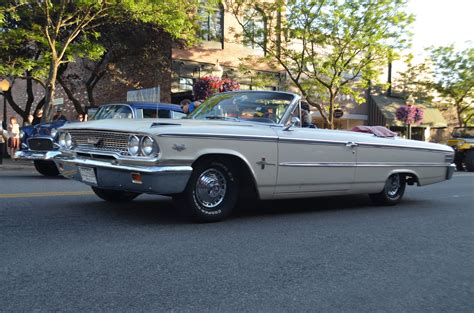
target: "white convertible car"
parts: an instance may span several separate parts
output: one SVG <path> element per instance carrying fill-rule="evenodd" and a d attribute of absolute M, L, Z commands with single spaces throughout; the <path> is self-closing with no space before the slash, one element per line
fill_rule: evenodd
<path fill-rule="evenodd" d="M 170 195 L 187 215 L 197 221 L 208 222 L 221 220 L 230 214 L 240 197 L 255 197 L 261 199 L 274 199 L 356 194 L 368 194 L 376 204 L 392 205 L 398 203 L 403 196 L 406 185 L 424 186 L 450 179 L 454 170 L 452 148 L 443 145 L 357 132 L 302 128 L 300 124 L 300 97 L 292 92 L 242 91 L 218 94 L 208 99 L 185 120 L 104 120 L 66 125 L 59 134 L 60 154 L 55 161 L 63 176 L 88 184 L 99 197 L 107 201 L 121 202 L 131 200 L 142 193 Z"/>

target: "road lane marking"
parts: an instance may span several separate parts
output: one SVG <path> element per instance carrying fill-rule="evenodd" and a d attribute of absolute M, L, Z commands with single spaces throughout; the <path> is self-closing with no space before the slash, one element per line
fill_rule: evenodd
<path fill-rule="evenodd" d="M 74 196 L 87 195 L 91 195 L 94 193 L 91 191 L 78 191 L 74 192 L 40 192 L 24 193 L 4 194 L 0 194 L 0 199 L 15 198 L 24 198 L 41 197 L 45 197 L 66 196 Z"/>

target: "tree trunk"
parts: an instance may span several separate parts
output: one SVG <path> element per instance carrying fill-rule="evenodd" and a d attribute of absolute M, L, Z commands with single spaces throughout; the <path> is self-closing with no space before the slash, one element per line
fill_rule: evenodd
<path fill-rule="evenodd" d="M 456 110 L 458 121 L 459 127 L 466 127 L 467 125 L 462 117 L 462 106 L 458 103 L 456 103 Z"/>
<path fill-rule="evenodd" d="M 54 96 L 56 84 L 57 75 L 60 62 L 56 59 L 53 58 L 50 65 L 50 69 L 48 77 L 46 84 L 45 98 L 44 113 L 42 120 L 42 122 L 48 122 L 52 121 L 54 113 L 53 107 L 54 101 Z"/>
<path fill-rule="evenodd" d="M 27 81 L 26 87 L 27 99 L 24 112 L 23 119 L 23 124 L 24 124 L 30 114 L 32 105 L 34 101 L 35 97 L 34 97 L 32 80 L 31 78 L 27 78 L 26 83 Z M 27 77 L 29 77 L 31 76 L 31 72 L 27 71 Z"/>
<path fill-rule="evenodd" d="M 334 108 L 334 104 L 335 96 L 331 89 L 330 93 L 329 104 L 329 116 L 328 114 L 329 129 L 334 129 L 334 112 L 333 114 Z"/>

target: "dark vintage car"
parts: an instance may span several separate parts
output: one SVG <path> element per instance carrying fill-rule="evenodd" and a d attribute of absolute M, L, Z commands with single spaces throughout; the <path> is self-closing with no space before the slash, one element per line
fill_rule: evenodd
<path fill-rule="evenodd" d="M 36 170 L 40 173 L 46 176 L 58 176 L 59 172 L 53 160 L 54 157 L 59 154 L 59 146 L 57 142 L 57 130 L 64 125 L 78 122 L 72 122 L 60 119 L 56 121 L 38 124 L 34 126 L 26 126 L 22 128 L 22 148 L 15 153 L 15 157 L 24 160 L 33 160 Z M 160 103 L 136 102 L 123 102 L 125 103 L 108 104 L 100 106 L 96 112 L 88 120 L 115 119 L 170 118 L 178 119 L 186 116 L 179 105 Z"/>

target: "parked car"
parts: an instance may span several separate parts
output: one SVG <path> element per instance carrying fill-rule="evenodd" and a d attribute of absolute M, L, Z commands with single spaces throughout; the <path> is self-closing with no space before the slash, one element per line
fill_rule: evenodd
<path fill-rule="evenodd" d="M 168 118 L 179 119 L 187 115 L 182 110 L 179 105 L 160 103 L 142 102 L 127 102 L 129 103 L 111 104 L 101 105 L 93 115 L 89 117 L 89 120 L 112 119 L 117 119 L 132 118 L 136 119 L 147 118 Z"/>
<path fill-rule="evenodd" d="M 34 126 L 27 126 L 22 128 L 23 132 L 22 149 L 16 152 L 15 156 L 20 159 L 29 160 L 33 160 L 36 170 L 40 173 L 46 176 L 57 176 L 60 174 L 52 158 L 59 154 L 59 150 L 57 130 L 66 124 L 79 124 L 74 122 L 70 122 L 61 119 L 50 123 L 41 123 Z M 160 103 L 128 102 L 126 103 L 107 104 L 101 106 L 90 119 L 92 120 L 107 119 L 128 119 L 132 118 L 136 119 L 149 118 L 157 119 L 160 118 L 180 118 L 186 116 L 181 109 L 179 105 Z"/>
<path fill-rule="evenodd" d="M 101 120 L 83 124 L 70 124 L 60 129 L 59 140 L 62 153 L 55 158 L 57 166 L 65 177 L 77 180 L 91 186 L 96 195 L 107 201 L 116 202 L 131 200 L 143 193 L 170 195 L 184 213 L 196 221 L 209 222 L 220 220 L 230 215 L 239 197 L 252 195 L 260 199 L 275 199 L 357 194 L 367 193 L 377 204 L 394 205 L 401 200 L 407 184 L 423 186 L 450 179 L 454 170 L 452 163 L 454 155 L 453 149 L 445 145 L 402 139 L 395 137 L 380 137 L 372 134 L 300 127 L 300 97 L 293 93 L 265 91 L 241 91 L 214 95 L 203 103 L 186 119 L 163 122 L 140 120 L 130 122 Z"/>
<path fill-rule="evenodd" d="M 474 172 L 474 127 L 455 127 L 452 134 L 452 139 L 448 139 L 448 145 L 452 147 L 455 151 L 455 156 L 454 160 L 456 167 L 459 171 L 463 171 L 465 167 L 468 172 Z"/>

